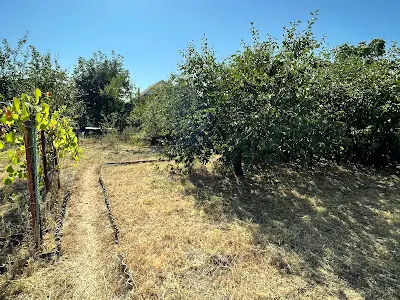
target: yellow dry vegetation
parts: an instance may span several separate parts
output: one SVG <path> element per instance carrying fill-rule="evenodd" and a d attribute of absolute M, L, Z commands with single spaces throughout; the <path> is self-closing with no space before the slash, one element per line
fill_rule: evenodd
<path fill-rule="evenodd" d="M 125 290 L 117 255 L 112 238 L 112 231 L 109 225 L 104 199 L 98 184 L 98 168 L 104 161 L 105 156 L 110 155 L 109 151 L 104 151 L 103 144 L 91 141 L 82 144 L 84 154 L 75 169 L 73 160 L 62 159 L 61 184 L 62 188 L 59 192 L 59 207 L 68 186 L 71 193 L 63 223 L 61 253 L 60 259 L 53 258 L 47 261 L 31 257 L 25 264 L 19 266 L 15 276 L 0 275 L 0 288 L 3 280 L 8 280 L 3 283 L 4 290 L 0 289 L 0 299 L 14 299 L 18 300 L 33 299 L 100 299 L 128 299 Z M 44 235 L 44 241 L 39 252 L 49 252 L 55 249 L 53 229 L 50 225 L 51 232 Z"/>
<path fill-rule="evenodd" d="M 310 266 L 310 258 L 321 255 L 313 249 L 324 249 L 326 257 L 338 255 L 328 244 L 315 244 L 302 252 L 293 245 L 294 251 L 288 247 L 286 239 L 292 238 L 292 243 L 302 245 L 300 230 L 314 230 L 308 223 L 313 222 L 314 215 L 326 214 L 317 196 L 307 197 L 292 189 L 288 189 L 282 185 L 276 189 L 292 198 L 298 196 L 298 205 L 310 206 L 312 213 L 301 208 L 304 215 L 298 216 L 292 222 L 304 225 L 292 229 L 291 235 L 283 232 L 291 220 L 283 221 L 279 220 L 283 211 L 277 211 L 278 207 L 271 207 L 272 211 L 267 211 L 271 195 L 257 195 L 260 191 L 255 188 L 243 192 L 235 189 L 248 187 L 246 182 L 235 183 L 228 191 L 216 190 L 219 184 L 229 185 L 236 180 L 211 175 L 208 171 L 198 171 L 196 175 L 188 177 L 175 173 L 173 164 L 159 162 L 124 166 L 113 166 L 103 169 L 103 176 L 110 194 L 113 212 L 121 234 L 119 249 L 126 255 L 128 264 L 132 271 L 135 283 L 134 299 L 336 299 L 344 296 L 350 299 L 362 299 L 361 294 L 326 261 Z M 257 212 L 261 214 L 278 214 L 274 224 L 269 228 L 258 219 Z M 226 200 L 236 202 L 235 212 L 230 210 Z M 287 218 L 293 217 L 291 208 L 286 213 Z M 282 241 L 274 240 L 279 231 Z M 318 243 L 322 240 L 306 241 L 310 243 Z M 246 217 L 249 211 L 256 215 Z"/>
<path fill-rule="evenodd" d="M 240 178 L 229 175 L 219 166 L 217 159 L 207 166 L 197 166 L 193 174 L 185 176 L 173 162 L 161 162 L 105 166 L 102 175 L 109 193 L 113 213 L 120 231 L 120 243 L 115 247 L 97 171 L 106 162 L 132 161 L 159 157 L 159 149 L 100 140 L 88 139 L 82 142 L 84 156 L 75 170 L 69 161 L 63 160 L 62 185 L 65 189 L 67 177 L 72 176 L 71 196 L 64 222 L 61 259 L 52 263 L 30 260 L 20 270 L 7 287 L 7 299 L 288 299 L 399 299 L 400 265 L 399 261 L 400 237 L 400 181 L 398 176 L 378 172 L 357 166 L 333 164 L 302 169 L 294 166 L 278 166 Z M 124 255 L 132 273 L 135 287 L 131 295 L 126 292 L 117 253 Z"/>

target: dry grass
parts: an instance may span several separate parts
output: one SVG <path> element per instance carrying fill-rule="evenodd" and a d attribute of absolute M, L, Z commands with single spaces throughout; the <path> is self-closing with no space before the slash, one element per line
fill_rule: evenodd
<path fill-rule="evenodd" d="M 55 282 L 58 281 L 62 282 L 67 274 L 54 274 L 55 267 L 42 260 L 35 261 L 33 257 L 36 253 L 32 239 L 32 235 L 28 205 L 28 197 L 23 197 L 24 202 L 16 203 L 20 206 L 17 212 L 15 220 L 23 218 L 25 230 L 23 240 L 24 241 L 13 247 L 13 251 L 7 254 L 7 259 L 13 263 L 9 264 L 7 272 L 0 276 L 0 281 L 3 281 L 3 289 L 0 295 L 0 299 L 47 299 L 49 293 L 53 296 L 57 290 Z M 55 250 L 54 234 L 55 224 L 55 219 L 59 213 L 62 198 L 65 192 L 65 188 L 67 177 L 73 170 L 71 162 L 67 160 L 63 161 L 64 166 L 64 170 L 61 174 L 62 190 L 51 192 L 42 201 L 41 206 L 43 237 L 43 243 L 37 253 L 43 253 L 51 252 Z M 16 182 L 10 186 L 1 186 L 0 191 L 5 192 L 9 189 L 18 194 L 14 184 L 20 184 L 24 191 L 26 190 L 26 181 L 21 181 Z M 16 230 L 22 226 L 15 222 L 9 226 Z"/>
<path fill-rule="evenodd" d="M 67 211 L 63 243 L 64 255 L 60 261 L 51 265 L 34 261 L 25 267 L 23 276 L 13 281 L 13 288 L 22 292 L 17 299 L 111 299 L 124 297 L 117 267 L 116 252 L 121 251 L 125 254 L 136 284 L 133 299 L 399 299 L 400 250 L 400 182 L 398 177 L 380 175 L 365 169 L 339 166 L 321 167 L 301 171 L 286 167 L 276 167 L 267 172 L 241 179 L 218 175 L 212 168 L 199 168 L 192 176 L 184 176 L 172 169 L 177 166 L 162 162 L 123 166 L 109 166 L 104 169 L 103 176 L 110 193 L 112 209 L 121 233 L 118 249 L 113 248 L 111 231 L 106 215 L 104 203 L 99 189 L 94 191 L 95 174 L 86 171 L 108 161 L 133 160 L 157 156 L 157 149 L 121 144 L 110 148 L 109 141 L 94 142 L 88 138 L 83 144 L 85 156 L 76 169 L 68 168 L 69 172 L 76 172 L 73 191 L 74 196 Z M 87 210 L 81 200 L 89 198 L 100 202 L 89 209 L 98 211 L 98 217 L 84 221 Z M 80 235 L 84 233 L 97 237 L 89 245 L 100 249 L 91 252 Z M 95 264 L 84 265 L 85 251 Z M 96 272 L 94 276 L 84 273 L 83 268 Z"/>
<path fill-rule="evenodd" d="M 117 254 L 112 239 L 112 232 L 109 223 L 103 197 L 97 181 L 97 169 L 110 151 L 104 151 L 102 144 L 93 142 L 83 143 L 83 157 L 75 169 L 71 161 L 64 159 L 62 169 L 62 186 L 65 187 L 68 175 L 72 175 L 73 179 L 71 187 L 72 196 L 67 208 L 67 213 L 64 220 L 62 246 L 62 255 L 59 261 L 53 261 L 29 260 L 27 265 L 21 268 L 22 274 L 12 279 L 7 287 L 6 299 L 125 299 L 126 296 L 119 267 Z M 49 238 L 49 246 L 52 244 Z"/>
<path fill-rule="evenodd" d="M 359 167 L 333 165 L 300 170 L 284 167 L 276 167 L 258 176 L 251 176 L 240 181 L 233 179 L 217 177 L 204 170 L 188 179 L 193 186 L 188 192 L 195 197 L 196 204 L 204 209 L 212 220 L 247 220 L 256 226 L 253 232 L 253 243 L 265 248 L 272 243 L 297 256 L 302 266 L 301 275 L 309 282 L 327 286 L 339 299 L 343 294 L 340 289 L 350 288 L 358 292 L 367 299 L 398 299 L 400 295 L 400 179 L 395 175 L 379 175 L 375 172 Z"/>
<path fill-rule="evenodd" d="M 110 167 L 104 170 L 104 178 L 110 193 L 114 214 L 122 235 L 120 246 L 125 253 L 136 284 L 135 298 L 148 299 L 295 299 L 299 298 L 320 299 L 347 299 L 375 298 L 394 299 L 398 296 L 399 255 L 398 251 L 399 199 L 398 177 L 384 178 L 365 171 L 337 167 L 299 172 L 288 168 L 277 168 L 268 173 L 241 180 L 220 177 L 203 169 L 190 177 L 175 175 L 170 171 L 171 165 L 162 163 L 126 166 Z"/>
<path fill-rule="evenodd" d="M 26 260 L 31 254 L 28 247 L 32 245 L 31 239 L 29 239 L 30 227 L 28 212 L 28 199 L 24 195 L 26 192 L 26 185 L 24 181 L 20 180 L 16 180 L 13 184 L 5 186 L 2 181 L 7 175 L 4 169 L 5 165 L 9 164 L 7 152 L 0 152 L 0 238 L 0 298 L 2 297 L 3 291 L 8 284 L 8 279 L 15 276 L 19 275 Z"/>

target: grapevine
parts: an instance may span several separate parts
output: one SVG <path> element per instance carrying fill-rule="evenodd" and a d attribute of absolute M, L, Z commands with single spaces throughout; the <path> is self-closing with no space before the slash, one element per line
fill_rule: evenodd
<path fill-rule="evenodd" d="M 44 131 L 56 150 L 58 158 L 61 158 L 68 154 L 77 162 L 81 151 L 78 146 L 78 142 L 71 125 L 71 121 L 66 117 L 62 116 L 63 108 L 50 114 L 50 107 L 44 100 L 50 96 L 48 92 L 43 98 L 40 89 L 36 89 L 33 96 L 22 94 L 19 98 L 15 97 L 9 103 L 5 105 L 0 113 L 0 150 L 7 148 L 9 157 L 11 164 L 5 167 L 8 176 L 2 180 L 4 184 L 11 184 L 17 178 L 27 178 L 26 167 L 24 137 L 26 128 L 25 126 L 27 121 L 32 120 L 38 134 L 42 131 Z"/>

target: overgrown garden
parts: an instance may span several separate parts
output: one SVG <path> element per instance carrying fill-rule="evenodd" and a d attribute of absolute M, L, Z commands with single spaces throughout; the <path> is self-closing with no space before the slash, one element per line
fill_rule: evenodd
<path fill-rule="evenodd" d="M 204 38 L 200 52 L 192 43 L 182 53 L 183 61 L 179 66 L 179 71 L 154 89 L 154 93 L 139 100 L 132 115 L 150 139 L 157 140 L 168 146 L 171 157 L 190 166 L 196 159 L 206 163 L 214 155 L 220 155 L 225 165 L 232 166 L 237 175 L 242 175 L 245 170 L 251 170 L 282 162 L 293 162 L 299 164 L 308 164 L 324 160 L 348 161 L 377 166 L 388 166 L 400 163 L 400 68 L 399 49 L 396 44 L 388 45 L 383 39 L 373 39 L 368 43 L 362 42 L 357 45 L 344 44 L 332 49 L 328 48 L 324 40 L 317 39 L 313 32 L 313 25 L 317 19 L 313 16 L 303 28 L 301 22 L 295 22 L 285 29 L 283 39 L 279 41 L 269 36 L 263 40 L 258 30 L 252 25 L 251 32 L 253 44 L 242 43 L 242 49 L 223 60 L 217 60 L 215 53 Z"/>
<path fill-rule="evenodd" d="M 78 214 L 71 216 L 84 224 L 76 234 L 93 234 L 96 225 L 103 234 L 104 224 L 99 221 L 97 179 L 103 189 L 106 205 L 125 275 L 124 279 L 134 295 L 145 297 L 164 297 L 169 292 L 184 298 L 199 293 L 206 299 L 218 295 L 244 297 L 266 297 L 282 286 L 276 282 L 269 287 L 261 278 L 272 272 L 276 278 L 284 279 L 289 290 L 294 278 L 301 279 L 293 290 L 281 295 L 321 297 L 328 295 L 362 295 L 367 298 L 397 299 L 399 218 L 398 213 L 400 146 L 400 48 L 379 38 L 353 45 L 348 43 L 332 48 L 314 34 L 315 14 L 304 24 L 299 21 L 284 27 L 283 38 L 263 37 L 252 23 L 250 29 L 252 43 L 241 42 L 241 49 L 221 60 L 204 37 L 199 50 L 193 42 L 184 50 L 177 71 L 141 95 L 133 83 L 121 55 L 96 52 L 89 58 L 80 57 L 71 72 L 62 68 L 57 57 L 49 52 L 41 53 L 24 37 L 13 48 L 5 38 L 0 45 L 0 159 L 2 185 L 0 192 L 0 299 L 4 297 L 7 284 L 18 286 L 16 279 L 32 260 L 60 256 L 63 219 L 71 192 L 69 184 L 73 178 L 62 173 L 82 156 L 78 141 L 79 135 L 88 127 L 111 133 L 104 137 L 82 138 L 88 156 L 80 166 L 92 182 L 87 182 L 75 175 L 81 189 L 92 189 L 78 195 L 76 202 L 84 205 L 70 205 Z M 82 221 L 89 211 L 96 212 L 87 223 Z M 89 256 L 81 248 L 82 262 Z M 215 285 L 215 277 L 226 283 Z M 94 237 L 91 245 L 100 245 Z M 107 257 L 107 250 L 97 256 Z"/>

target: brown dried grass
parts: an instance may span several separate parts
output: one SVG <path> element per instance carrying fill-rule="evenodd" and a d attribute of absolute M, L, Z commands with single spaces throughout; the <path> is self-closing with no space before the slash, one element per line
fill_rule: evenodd
<path fill-rule="evenodd" d="M 142 299 L 294 299 L 300 298 L 311 299 L 335 299 L 341 295 L 353 299 L 360 299 L 361 295 L 334 274 L 329 274 L 330 281 L 324 283 L 311 280 L 304 275 L 304 259 L 295 252 L 269 242 L 262 244 L 255 239 L 269 238 L 260 232 L 260 225 L 250 219 L 228 218 L 221 202 L 221 195 L 200 204 L 193 192 L 197 187 L 185 177 L 171 174 L 171 165 L 167 163 L 155 163 L 126 166 L 110 167 L 104 170 L 104 179 L 109 190 L 114 215 L 121 232 L 120 245 L 122 251 L 126 253 L 129 266 L 133 272 L 136 289 L 133 298 Z M 251 202 L 251 194 L 246 194 L 246 201 Z M 213 182 L 207 182 L 209 187 L 213 186 Z"/>
<path fill-rule="evenodd" d="M 76 235 L 77 229 L 73 223 L 82 219 L 76 205 L 83 196 L 77 189 L 72 190 L 76 201 L 69 205 L 63 247 L 66 253 L 60 262 L 52 264 L 31 261 L 24 269 L 24 275 L 12 282 L 13 289 L 22 293 L 9 298 L 28 299 L 114 299 L 127 297 L 120 289 L 122 284 L 115 253 L 125 252 L 135 283 L 133 299 L 397 299 L 399 290 L 400 190 L 399 177 L 379 175 L 375 172 L 352 166 L 333 166 L 302 170 L 280 166 L 263 173 L 241 179 L 218 175 L 212 168 L 198 168 L 193 176 L 185 176 L 176 171 L 176 165 L 159 162 L 135 165 L 105 167 L 103 176 L 110 193 L 112 209 L 121 233 L 120 244 L 116 250 L 112 243 L 112 233 L 106 220 L 99 221 L 95 227 L 103 233 L 96 243 L 100 250 L 93 259 L 98 266 L 92 285 L 86 280 L 87 291 L 79 287 L 83 265 L 76 261 L 75 253 L 82 242 Z M 94 176 L 85 177 L 78 173 L 107 161 L 119 161 L 141 159 L 157 156 L 157 149 L 121 144 L 110 149 L 106 142 L 89 140 L 83 142 L 85 158 L 79 163 L 74 184 L 76 188 L 86 181 L 94 181 Z M 97 208 L 105 218 L 105 205 Z M 101 197 L 98 189 L 95 198 Z"/>
<path fill-rule="evenodd" d="M 63 160 L 62 173 L 62 187 L 66 185 L 68 176 L 72 175 L 73 179 L 71 187 L 71 198 L 68 204 L 66 215 L 64 219 L 62 246 L 62 255 L 59 261 L 43 261 L 30 259 L 27 265 L 21 267 L 23 274 L 8 282 L 6 299 L 126 299 L 127 295 L 124 286 L 116 249 L 112 240 L 112 232 L 109 223 L 102 193 L 97 181 L 97 170 L 109 152 L 102 149 L 102 145 L 98 142 L 92 142 L 83 146 L 83 156 L 77 167 L 73 168 L 73 162 L 69 160 Z M 50 236 L 47 244 L 52 244 Z"/>

